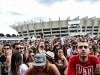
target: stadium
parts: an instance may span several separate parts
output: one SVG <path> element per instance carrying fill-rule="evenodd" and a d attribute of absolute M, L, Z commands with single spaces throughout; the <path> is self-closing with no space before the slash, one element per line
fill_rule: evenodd
<path fill-rule="evenodd" d="M 12 25 L 11 27 L 18 31 L 19 35 L 23 37 L 27 37 L 32 36 L 30 37 L 35 36 L 37 38 L 39 38 L 40 34 L 41 33 L 45 34 L 42 36 L 47 37 L 48 37 L 48 38 L 54 35 L 57 37 L 63 37 L 72 36 L 81 35 L 85 35 L 89 34 L 94 37 L 97 36 L 95 37 L 99 37 L 100 33 L 100 18 L 93 17 L 89 18 L 88 17 L 88 16 L 85 17 L 80 19 L 79 16 L 77 17 L 73 18 L 75 19 L 70 19 L 70 18 L 69 16 L 66 20 L 62 20 L 61 21 L 60 16 L 57 21 L 52 21 L 49 17 L 49 20 L 47 21 L 42 21 L 40 18 L 40 22 L 35 22 L 31 21 L 30 23 L 24 22 L 22 24 L 16 25 Z"/>

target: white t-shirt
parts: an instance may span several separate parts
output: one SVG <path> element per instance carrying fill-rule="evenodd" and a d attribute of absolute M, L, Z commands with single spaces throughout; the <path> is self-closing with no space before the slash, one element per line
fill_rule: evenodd
<path fill-rule="evenodd" d="M 26 64 L 22 64 L 19 69 L 18 75 L 19 73 L 19 75 L 23 75 L 23 74 L 28 68 Z"/>
<path fill-rule="evenodd" d="M 23 75 L 23 74 L 28 68 L 26 64 L 21 64 L 18 72 L 18 75 Z M 8 75 L 12 75 L 10 71 L 10 67 L 8 70 Z"/>
<path fill-rule="evenodd" d="M 71 56 L 72 52 L 72 48 L 69 48 L 67 51 L 67 55 L 70 56 Z"/>

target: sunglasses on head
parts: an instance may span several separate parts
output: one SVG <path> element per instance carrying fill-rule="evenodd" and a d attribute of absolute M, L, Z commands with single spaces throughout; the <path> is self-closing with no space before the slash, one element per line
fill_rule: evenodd
<path fill-rule="evenodd" d="M 34 58 L 34 55 L 30 55 L 30 57 L 33 56 Z"/>
<path fill-rule="evenodd" d="M 88 46 L 80 46 L 77 48 L 82 49 L 84 47 L 85 50 L 86 48 L 87 50 Z"/>

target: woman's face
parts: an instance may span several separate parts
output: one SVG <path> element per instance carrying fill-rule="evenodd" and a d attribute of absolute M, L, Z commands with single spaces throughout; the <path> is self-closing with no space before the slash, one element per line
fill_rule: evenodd
<path fill-rule="evenodd" d="M 30 53 L 29 57 L 29 61 L 33 62 L 34 60 L 34 53 Z"/>
<path fill-rule="evenodd" d="M 59 58 L 64 55 L 64 53 L 62 49 L 59 49 L 57 53 L 58 58 Z"/>

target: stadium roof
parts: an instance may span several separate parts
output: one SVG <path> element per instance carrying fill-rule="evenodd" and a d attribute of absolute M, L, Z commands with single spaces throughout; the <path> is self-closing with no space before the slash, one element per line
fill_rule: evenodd
<path fill-rule="evenodd" d="M 9 26 L 0 26 L 0 33 L 4 34 L 4 35 L 8 34 L 12 35 L 13 34 L 18 35 L 18 32 L 14 29 Z"/>

